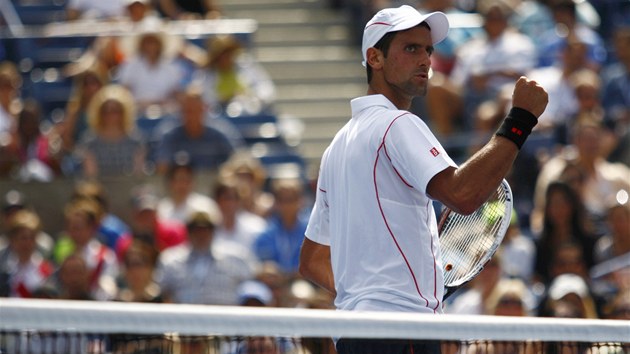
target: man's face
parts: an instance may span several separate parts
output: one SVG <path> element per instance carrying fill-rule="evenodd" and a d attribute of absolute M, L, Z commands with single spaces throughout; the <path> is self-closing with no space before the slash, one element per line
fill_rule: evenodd
<path fill-rule="evenodd" d="M 385 80 L 392 89 L 400 95 L 408 97 L 422 96 L 426 95 L 429 76 L 428 74 L 431 64 L 430 56 L 433 50 L 431 35 L 430 30 L 425 27 L 414 27 L 414 28 L 397 33 L 391 43 L 387 56 L 384 60 L 384 64 L 383 68 Z"/>

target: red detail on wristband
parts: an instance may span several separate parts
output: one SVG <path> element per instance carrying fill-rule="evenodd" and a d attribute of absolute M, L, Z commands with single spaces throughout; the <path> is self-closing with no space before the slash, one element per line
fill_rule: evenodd
<path fill-rule="evenodd" d="M 523 131 L 515 127 L 512 127 L 511 131 L 513 132 L 511 133 L 514 133 L 520 136 L 521 136 L 523 132 L 521 132 Z"/>

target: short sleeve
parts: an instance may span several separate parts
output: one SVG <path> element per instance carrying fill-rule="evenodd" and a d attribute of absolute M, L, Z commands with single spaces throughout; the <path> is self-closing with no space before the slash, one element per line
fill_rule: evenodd
<path fill-rule="evenodd" d="M 320 167 L 320 175 L 319 173 L 315 202 L 310 217 L 305 234 L 307 238 L 317 243 L 325 245 L 330 245 L 329 211 L 329 206 L 327 196 L 327 187 L 328 183 L 325 173 L 323 173 L 327 154 L 325 153 L 322 159 L 322 163 Z"/>
<path fill-rule="evenodd" d="M 450 166 L 455 167 L 457 166 L 449 156 L 445 150 L 426 125 L 420 118 L 412 114 L 408 114 L 399 118 L 392 125 L 390 130 L 385 139 L 386 152 L 393 165 L 401 176 L 415 188 L 420 191 L 425 192 L 429 181 L 437 174 Z"/>

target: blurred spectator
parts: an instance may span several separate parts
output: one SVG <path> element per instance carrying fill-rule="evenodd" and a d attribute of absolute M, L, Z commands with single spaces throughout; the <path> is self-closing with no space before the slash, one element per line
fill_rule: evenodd
<path fill-rule="evenodd" d="M 587 212 L 587 216 L 595 221 L 600 220 L 605 212 L 607 202 L 615 198 L 616 194 L 621 190 L 630 191 L 630 168 L 620 163 L 612 163 L 605 160 L 602 154 L 604 138 L 601 125 L 597 122 L 584 121 L 577 122 L 571 131 L 571 140 L 572 144 L 544 163 L 537 178 L 534 199 L 534 206 L 531 217 L 531 227 L 534 234 L 541 230 L 543 208 L 547 186 L 553 181 L 559 178 L 567 165 L 573 164 L 579 168 L 584 175 L 581 189 L 583 202 Z"/>
<path fill-rule="evenodd" d="M 537 236 L 536 260 L 535 271 L 541 282 L 548 283 L 553 276 L 549 272 L 549 267 L 555 250 L 559 249 L 562 244 L 569 242 L 574 242 L 579 246 L 584 257 L 587 267 L 593 266 L 592 250 L 596 239 L 589 230 L 582 201 L 576 191 L 565 183 L 557 181 L 549 184 L 545 197 L 545 202 L 542 232 Z"/>
<path fill-rule="evenodd" d="M 113 299 L 117 292 L 116 281 L 119 275 L 118 263 L 115 252 L 97 240 L 98 225 L 102 216 L 100 207 L 93 200 L 85 199 L 78 199 L 69 202 L 64 211 L 66 224 L 65 229 L 60 236 L 55 247 L 55 259 L 58 264 L 63 264 L 65 259 L 70 255 L 75 254 L 82 258 L 87 268 L 90 295 L 93 299 L 102 301 Z M 60 270 L 60 278 L 63 273 Z"/>
<path fill-rule="evenodd" d="M 230 253 L 227 249 L 214 247 L 213 240 L 214 228 L 220 223 L 214 216 L 206 212 L 195 212 L 187 222 L 188 239 L 186 243 L 167 249 L 160 254 L 155 277 L 163 292 L 166 302 L 201 304 L 226 305 L 236 305 L 238 301 L 237 287 L 243 281 L 253 278 L 254 270 L 249 268 L 247 263 L 237 254 Z"/>
<path fill-rule="evenodd" d="M 266 222 L 263 218 L 244 209 L 241 203 L 241 199 L 237 183 L 234 179 L 227 180 L 221 179 L 215 184 L 213 196 L 217 203 L 222 215 L 222 223 L 218 225 L 215 231 L 215 242 L 219 242 L 234 243 L 244 248 L 244 252 L 255 260 L 255 258 L 253 246 L 257 236 L 265 230 Z"/>
<path fill-rule="evenodd" d="M 129 246 L 122 256 L 122 267 L 121 271 L 122 277 L 116 300 L 128 302 L 154 302 L 158 303 L 162 302 L 161 290 L 158 284 L 154 281 L 153 276 L 154 270 L 157 262 L 158 252 L 155 248 L 142 242 L 137 242 L 133 241 Z"/>
<path fill-rule="evenodd" d="M 71 254 L 64 259 L 59 268 L 56 276 L 57 280 L 55 286 L 55 290 L 58 299 L 71 300 L 96 300 L 93 296 L 90 290 L 91 286 L 91 272 L 85 259 L 80 254 Z"/>
<path fill-rule="evenodd" d="M 26 197 L 21 191 L 11 189 L 3 196 L 2 205 L 2 211 L 0 214 L 0 248 L 5 248 L 8 244 L 8 226 L 12 224 L 15 216 L 21 211 L 27 210 L 36 213 L 31 206 L 28 205 Z M 36 243 L 38 251 L 46 258 L 48 259 L 52 253 L 54 243 L 54 239 L 40 227 L 36 237 Z"/>
<path fill-rule="evenodd" d="M 219 174 L 222 179 L 229 180 L 235 179 L 238 186 L 241 199 L 241 203 L 246 210 L 254 214 L 265 217 L 269 216 L 273 203 L 273 195 L 265 190 L 265 185 L 267 181 L 267 172 L 261 161 L 245 151 L 237 151 L 220 168 Z"/>
<path fill-rule="evenodd" d="M 548 4 L 550 0 L 522 0 L 517 2 L 514 13 L 510 20 L 513 25 L 522 33 L 526 35 L 535 42 L 545 32 L 553 28 L 555 24 Z"/>
<path fill-rule="evenodd" d="M 586 262 L 584 251 L 580 245 L 575 242 L 567 241 L 559 245 L 553 250 L 547 263 L 547 267 L 550 280 L 554 279 L 560 275 L 565 274 L 574 274 L 580 276 L 590 284 L 590 277 L 588 271 L 589 269 Z M 549 286 L 549 281 L 544 284 Z"/>
<path fill-rule="evenodd" d="M 517 214 L 513 211 L 510 223 L 500 247 L 500 251 L 502 255 L 501 259 L 501 267 L 506 277 L 517 278 L 529 285 L 533 278 L 534 265 L 536 257 L 536 246 L 532 238 L 523 234 L 519 225 Z"/>
<path fill-rule="evenodd" d="M 534 67 L 536 54 L 533 42 L 526 36 L 520 33 L 509 25 L 508 20 L 514 10 L 504 0 L 485 0 L 478 3 L 478 11 L 483 17 L 483 35 L 476 37 L 462 45 L 457 52 L 455 65 L 450 77 L 454 84 L 461 90 L 465 103 L 464 112 L 474 112 L 477 106 L 485 100 L 496 97 L 502 86 L 513 83 L 519 77 Z M 467 117 L 469 127 L 471 117 Z"/>
<path fill-rule="evenodd" d="M 104 36 L 99 36 L 93 40 L 92 44 L 88 47 L 78 59 L 65 65 L 62 70 L 63 74 L 67 77 L 76 77 L 81 75 L 87 71 L 97 71 L 102 77 L 104 81 L 103 85 L 109 83 L 110 80 L 114 78 L 119 66 L 125 59 L 125 53 L 120 42 L 122 37 Z"/>
<path fill-rule="evenodd" d="M 571 139 L 570 135 L 572 127 L 583 122 L 594 122 L 601 125 L 604 121 L 605 112 L 601 103 L 600 97 L 601 93 L 601 81 L 598 73 L 589 69 L 582 69 L 573 73 L 569 78 L 569 82 L 576 98 L 575 111 L 563 125 L 556 128 L 556 133 L 557 139 L 560 143 L 565 145 L 569 143 Z M 606 158 L 617 144 L 617 139 L 611 131 L 602 125 L 601 136 L 601 153 L 602 157 Z"/>
<path fill-rule="evenodd" d="M 222 163 L 228 160 L 235 150 L 243 145 L 242 137 L 222 118 L 209 118 L 207 108 L 201 97 L 202 92 L 194 84 L 183 93 L 180 100 L 181 114 L 181 124 L 174 126 L 163 135 L 157 147 L 156 158 L 158 172 L 165 172 L 169 164 L 173 163 L 178 156 L 185 155 L 187 159 L 199 169 L 211 171 L 216 171 Z"/>
<path fill-rule="evenodd" d="M 135 119 L 135 108 L 133 98 L 126 88 L 116 85 L 109 85 L 102 88 L 94 97 L 90 104 L 88 112 L 88 123 L 90 128 L 77 148 L 77 153 L 82 161 L 83 167 L 83 174 L 87 177 L 123 176 L 142 175 L 144 171 L 144 164 L 146 153 L 145 147 L 139 136 L 134 133 Z"/>
<path fill-rule="evenodd" d="M 167 18 L 173 20 L 209 19 L 219 18 L 221 16 L 221 12 L 218 0 L 156 0 L 157 2 L 159 11 Z"/>
<path fill-rule="evenodd" d="M 25 182 L 31 181 L 48 182 L 61 173 L 60 159 L 60 140 L 56 133 L 50 130 L 45 131 L 40 128 L 42 121 L 42 112 L 39 103 L 33 99 L 24 99 L 22 107 L 17 117 L 17 127 L 8 146 L 0 147 L 0 153 L 6 157 L 0 159 L 0 171 L 5 171 L 15 179 Z"/>
<path fill-rule="evenodd" d="M 164 32 L 160 31 L 159 24 L 154 24 L 145 29 L 141 29 L 141 33 L 132 38 L 134 42 L 134 51 L 131 57 L 126 59 L 118 68 L 118 79 L 119 83 L 129 88 L 138 106 L 141 111 L 152 105 L 160 106 L 166 113 L 174 110 L 176 94 L 181 91 L 181 87 L 184 76 L 184 70 L 175 59 L 175 54 L 180 51 L 179 42 Z"/>
<path fill-rule="evenodd" d="M 621 291 L 612 299 L 606 304 L 605 311 L 605 319 L 622 320 L 630 320 L 630 289 L 626 289 Z"/>
<path fill-rule="evenodd" d="M 133 199 L 132 224 L 133 236 L 119 239 L 116 245 L 116 251 L 119 256 L 126 254 L 127 249 L 134 243 L 142 242 L 152 247 L 160 252 L 167 248 L 175 246 L 185 242 L 187 235 L 186 229 L 184 224 L 175 220 L 168 220 L 160 218 L 157 211 L 159 200 L 156 196 L 147 193 L 138 196 Z"/>
<path fill-rule="evenodd" d="M 595 262 L 600 263 L 624 255 L 630 255 L 630 204 L 621 204 L 616 202 L 608 208 L 606 215 L 607 233 L 598 239 L 596 243 L 594 252 Z"/>
<path fill-rule="evenodd" d="M 268 224 L 266 228 L 257 238 L 254 245 L 255 253 L 261 261 L 274 261 L 282 271 L 288 274 L 296 274 L 298 269 L 300 251 L 306 229 L 308 218 L 304 204 L 304 189 L 302 181 L 297 179 L 277 180 L 272 182 L 271 190 L 274 196 L 274 211 L 268 219 Z"/>
<path fill-rule="evenodd" d="M 88 129 L 88 108 L 93 98 L 99 90 L 109 82 L 107 75 L 97 68 L 93 67 L 86 70 L 74 77 L 72 88 L 72 92 L 65 109 L 66 114 L 64 119 L 60 124 L 60 129 L 63 142 L 63 147 L 66 153 L 72 153 L 77 142 Z"/>
<path fill-rule="evenodd" d="M 574 88 L 570 81 L 571 76 L 576 72 L 587 67 L 587 43 L 581 42 L 577 36 L 572 36 L 567 38 L 565 46 L 561 48 L 559 61 L 554 65 L 534 68 L 527 74 L 530 79 L 535 80 L 546 89 L 550 97 L 549 103 L 544 112 L 539 118 L 539 123 L 536 128 L 537 131 L 553 131 L 554 128 L 563 127 L 570 124 L 569 119 L 576 114 L 578 104 Z M 565 138 L 561 141 L 564 145 L 568 143 Z"/>
<path fill-rule="evenodd" d="M 604 81 L 604 90 L 602 94 L 603 104 L 607 112 L 607 120 L 615 125 L 619 124 L 627 129 L 630 119 L 630 92 L 627 88 L 630 83 L 630 23 L 626 25 L 620 25 L 615 31 L 612 44 L 613 44 L 615 57 L 611 63 L 602 70 L 602 78 Z"/>
<path fill-rule="evenodd" d="M 257 280 L 249 280 L 241 283 L 237 288 L 238 302 L 239 306 L 249 306 L 262 307 L 272 305 L 273 294 L 267 285 Z"/>
<path fill-rule="evenodd" d="M 520 279 L 501 279 L 485 302 L 485 315 L 526 317 L 530 315 L 531 305 L 530 295 L 526 286 Z M 525 343 L 505 341 L 491 341 L 487 343 L 472 343 L 466 346 L 466 353 L 535 353 L 532 343 Z"/>
<path fill-rule="evenodd" d="M 193 74 L 193 82 L 200 84 L 203 88 L 203 100 L 214 110 L 220 113 L 224 112 L 231 116 L 256 114 L 270 108 L 275 98 L 275 86 L 268 74 L 254 59 L 233 35 L 216 35 L 209 39 L 206 46 L 207 56 L 205 66 Z"/>
<path fill-rule="evenodd" d="M 499 280 L 499 282 L 486 301 L 485 307 L 487 315 L 506 316 L 529 316 L 530 306 L 532 305 L 529 296 L 528 290 L 524 282 L 519 279 L 506 279 Z"/>
<path fill-rule="evenodd" d="M 566 44 L 567 39 L 571 36 L 576 36 L 580 42 L 586 43 L 588 50 L 589 65 L 594 69 L 598 69 L 606 60 L 606 50 L 602 39 L 597 32 L 584 23 L 579 20 L 577 14 L 577 5 L 578 1 L 568 0 L 550 0 L 549 5 L 555 24 L 554 28 L 552 28 L 543 33 L 536 41 L 538 53 L 538 61 L 537 66 L 547 66 L 554 65 L 559 59 L 559 53 Z"/>
<path fill-rule="evenodd" d="M 100 209 L 100 215 L 98 229 L 98 240 L 110 248 L 114 249 L 119 239 L 128 237 L 130 233 L 130 228 L 124 221 L 110 211 L 109 195 L 104 186 L 99 182 L 95 180 L 86 180 L 82 181 L 76 181 L 71 199 L 75 200 L 84 199 L 95 201 Z"/>
<path fill-rule="evenodd" d="M 630 166 L 630 88 L 630 46 L 630 21 L 625 25 L 620 25 L 614 32 L 614 44 L 616 60 L 602 71 L 603 88 L 602 95 L 602 104 L 606 113 L 605 122 L 613 130 L 620 140 L 619 144 L 615 150 L 610 155 L 609 160 L 622 162 Z"/>
<path fill-rule="evenodd" d="M 445 313 L 472 315 L 481 315 L 487 312 L 486 306 L 487 300 L 499 283 L 502 278 L 501 261 L 501 255 L 497 253 L 491 258 L 478 275 L 452 298 L 447 300 L 451 303 L 445 307 Z"/>
<path fill-rule="evenodd" d="M 272 307 L 285 307 L 289 306 L 288 282 L 289 278 L 286 274 L 283 273 L 275 262 L 269 261 L 261 263 L 258 271 L 255 276 L 254 279 L 263 283 L 272 291 L 272 299 L 268 305 Z"/>
<path fill-rule="evenodd" d="M 37 289 L 44 284 L 47 279 L 54 271 L 54 267 L 37 249 L 36 238 L 41 229 L 40 219 L 34 212 L 27 210 L 20 210 L 15 213 L 7 226 L 8 246 L 0 248 L 0 297 L 15 297 L 30 298 Z"/>
<path fill-rule="evenodd" d="M 153 10 L 152 1 L 150 0 L 126 0 L 126 17 L 134 23 L 138 24 L 142 24 L 148 21 L 160 21 L 157 17 L 159 15 Z"/>
<path fill-rule="evenodd" d="M 81 20 L 98 19 L 104 20 L 120 18 L 124 15 L 126 0 L 109 0 L 105 1 L 99 0 L 68 0 L 66 4 L 66 17 L 69 21 L 81 19 Z"/>
<path fill-rule="evenodd" d="M 547 297 L 542 303 L 539 312 L 539 316 L 546 317 L 581 318 L 587 318 L 594 319 L 599 318 L 595 301 L 592 296 L 588 285 L 582 277 L 574 274 L 566 273 L 554 278 L 548 290 Z"/>
<path fill-rule="evenodd" d="M 166 220 L 174 220 L 179 222 L 185 224 L 195 212 L 202 211 L 210 213 L 214 216 L 220 216 L 220 211 L 215 201 L 207 196 L 195 191 L 195 171 L 192 165 L 186 162 L 181 162 L 172 164 L 167 171 L 165 177 L 167 196 L 161 198 L 157 206 L 158 218 Z"/>
<path fill-rule="evenodd" d="M 0 147 L 1 147 L 9 143 L 11 134 L 13 133 L 16 127 L 16 116 L 19 100 L 22 81 L 21 77 L 15 64 L 9 61 L 0 62 Z"/>

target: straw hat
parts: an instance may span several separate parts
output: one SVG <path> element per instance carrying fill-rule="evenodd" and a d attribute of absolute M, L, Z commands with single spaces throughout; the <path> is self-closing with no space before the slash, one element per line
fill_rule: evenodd
<path fill-rule="evenodd" d="M 217 35 L 210 38 L 207 43 L 207 65 L 212 67 L 218 57 L 223 54 L 232 51 L 239 52 L 242 48 L 241 44 L 234 36 L 230 35 Z"/>

